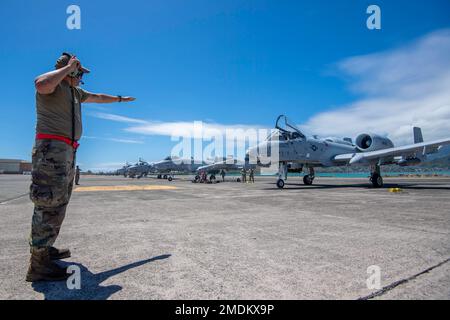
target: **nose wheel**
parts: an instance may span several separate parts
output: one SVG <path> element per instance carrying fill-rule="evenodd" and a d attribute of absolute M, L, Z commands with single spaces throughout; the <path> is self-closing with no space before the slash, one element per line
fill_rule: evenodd
<path fill-rule="evenodd" d="M 303 181 L 305 185 L 312 185 L 314 180 L 314 177 L 309 175 L 305 175 L 307 176 L 304 176 Z"/>
<path fill-rule="evenodd" d="M 283 189 L 285 184 L 284 180 L 282 179 L 278 179 L 276 184 L 279 189 Z"/>
<path fill-rule="evenodd" d="M 307 185 L 312 185 L 315 178 L 315 172 L 313 167 L 309 167 L 309 174 L 305 175 L 303 179 L 304 184 Z"/>
<path fill-rule="evenodd" d="M 284 188 L 285 182 L 286 179 L 287 181 L 287 174 L 288 172 L 287 163 L 281 162 L 279 164 L 278 179 L 276 184 L 279 189 L 280 189 Z"/>

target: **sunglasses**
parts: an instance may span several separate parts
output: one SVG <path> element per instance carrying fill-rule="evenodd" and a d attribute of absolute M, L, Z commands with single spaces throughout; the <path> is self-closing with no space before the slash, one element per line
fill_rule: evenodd
<path fill-rule="evenodd" d="M 84 72 L 80 70 L 79 69 L 76 73 L 74 72 L 70 75 L 71 77 L 79 79 L 83 79 L 82 78 L 84 74 Z"/>

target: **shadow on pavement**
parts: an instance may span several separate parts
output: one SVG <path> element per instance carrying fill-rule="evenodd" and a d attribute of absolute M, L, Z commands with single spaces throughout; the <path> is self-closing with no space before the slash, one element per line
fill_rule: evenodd
<path fill-rule="evenodd" d="M 100 284 L 109 278 L 126 271 L 157 260 L 161 260 L 169 258 L 171 254 L 166 254 L 139 261 L 110 270 L 95 274 L 90 271 L 82 264 L 66 262 L 60 262 L 60 265 L 67 267 L 71 265 L 78 266 L 81 272 L 81 289 L 77 290 L 75 289 L 71 290 L 67 288 L 66 281 L 52 282 L 37 282 L 32 284 L 33 289 L 37 292 L 45 294 L 44 295 L 45 300 L 106 300 L 113 294 L 121 290 L 121 286 L 117 285 L 101 286 Z"/>
<path fill-rule="evenodd" d="M 385 183 L 382 188 L 374 188 L 370 183 L 356 184 L 341 184 L 343 185 L 335 184 L 331 185 L 325 184 L 315 184 L 311 186 L 307 186 L 301 183 L 296 184 L 294 183 L 286 183 L 284 190 L 285 189 L 295 190 L 298 189 L 302 189 L 306 190 L 311 189 L 341 189 L 350 188 L 371 189 L 378 190 L 383 189 L 396 188 L 400 188 L 406 190 L 450 190 L 450 188 L 446 185 L 441 185 L 436 183 L 428 184 L 424 183 L 411 183 L 407 184 L 395 183 Z M 263 190 L 280 190 L 276 186 L 264 188 Z"/>

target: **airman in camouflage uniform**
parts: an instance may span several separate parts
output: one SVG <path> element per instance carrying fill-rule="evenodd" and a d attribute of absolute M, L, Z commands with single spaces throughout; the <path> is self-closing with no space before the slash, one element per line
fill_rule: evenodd
<path fill-rule="evenodd" d="M 31 258 L 26 280 L 31 282 L 43 280 L 64 280 L 69 276 L 65 269 L 52 261 L 67 258 L 71 255 L 69 249 L 58 249 L 53 246 L 60 230 L 72 192 L 74 180 L 76 151 L 82 130 L 81 119 L 81 102 L 106 103 L 128 101 L 133 101 L 134 98 L 91 93 L 84 90 L 79 87 L 83 73 L 88 73 L 88 69 L 82 67 L 78 59 L 72 55 L 64 53 L 57 61 L 55 70 L 37 77 L 35 81 L 37 121 L 35 146 L 32 151 L 32 182 L 30 188 L 30 197 L 34 204 L 30 241 Z"/>
<path fill-rule="evenodd" d="M 242 182 L 245 183 L 247 182 L 246 175 L 246 171 L 244 167 L 241 171 Z"/>
<path fill-rule="evenodd" d="M 76 166 L 75 175 L 75 185 L 79 185 L 80 175 L 81 170 L 80 170 L 79 166 Z"/>
<path fill-rule="evenodd" d="M 253 182 L 255 182 L 254 177 L 254 169 L 252 168 L 250 169 L 249 170 L 249 182 L 255 183 Z"/>

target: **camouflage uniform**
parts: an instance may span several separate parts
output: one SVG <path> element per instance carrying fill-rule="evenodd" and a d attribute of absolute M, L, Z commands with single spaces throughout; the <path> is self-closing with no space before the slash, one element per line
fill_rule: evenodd
<path fill-rule="evenodd" d="M 249 174 L 249 181 L 253 183 L 255 182 L 254 177 L 254 170 L 252 169 L 250 169 Z"/>
<path fill-rule="evenodd" d="M 46 140 L 36 140 L 32 153 L 32 183 L 30 187 L 30 197 L 35 205 L 32 220 L 32 226 L 30 238 L 30 245 L 32 249 L 51 247 L 58 236 L 72 191 L 74 179 L 75 151 L 71 146 L 61 141 L 44 139 Z"/>
<path fill-rule="evenodd" d="M 79 185 L 80 175 L 80 169 L 77 167 L 75 171 L 75 184 L 78 185 Z"/>
<path fill-rule="evenodd" d="M 241 170 L 242 182 L 245 183 L 246 181 L 246 173 L 245 169 L 243 169 Z"/>

